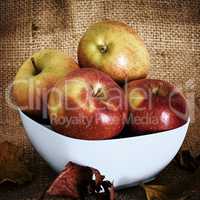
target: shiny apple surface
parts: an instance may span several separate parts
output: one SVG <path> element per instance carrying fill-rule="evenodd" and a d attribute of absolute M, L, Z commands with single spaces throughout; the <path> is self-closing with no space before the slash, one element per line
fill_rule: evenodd
<path fill-rule="evenodd" d="M 127 88 L 127 97 L 129 105 L 129 120 L 130 130 L 134 133 L 150 133 L 168 130 L 176 128 L 186 123 L 188 118 L 188 108 L 186 100 L 181 92 L 173 85 L 167 81 L 151 79 L 141 79 L 128 83 Z"/>
<path fill-rule="evenodd" d="M 143 41 L 137 32 L 127 25 L 123 23 L 115 21 L 101 21 L 103 22 L 98 22 L 90 26 L 81 39 L 79 44 L 78 51 L 78 59 L 80 67 L 90 67 L 95 68 L 104 72 L 110 75 L 115 81 L 120 82 L 128 81 L 132 80 L 139 79 L 146 77 L 148 73 L 150 65 L 150 60 L 148 52 L 145 46 Z"/>
<path fill-rule="evenodd" d="M 17 72 L 12 86 L 13 95 L 17 104 L 21 109 L 32 117 L 38 118 L 42 119 L 47 118 L 47 100 L 49 91 L 56 82 L 71 72 L 79 67 L 73 59 L 64 53 L 53 49 L 43 49 L 37 52 L 36 52 L 24 62 Z"/>
<path fill-rule="evenodd" d="M 83 139 L 103 139 L 112 138 L 118 135 L 122 130 L 125 124 L 127 116 L 127 109 L 124 92 L 109 76 L 102 72 L 91 68 L 83 68 L 73 72 L 64 79 L 58 82 L 54 87 L 49 95 L 48 106 L 49 114 L 52 127 L 58 132 L 71 137 Z"/>

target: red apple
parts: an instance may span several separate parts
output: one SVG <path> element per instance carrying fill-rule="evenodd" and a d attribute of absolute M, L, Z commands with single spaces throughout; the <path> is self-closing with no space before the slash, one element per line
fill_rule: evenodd
<path fill-rule="evenodd" d="M 145 79 L 134 81 L 127 84 L 127 95 L 130 113 L 129 118 L 129 123 L 131 132 L 138 133 L 150 133 L 163 131 L 173 129 L 178 127 L 182 125 L 187 121 L 188 117 L 188 109 L 186 101 L 184 97 L 178 89 L 173 85 L 165 81 L 161 80 Z"/>
<path fill-rule="evenodd" d="M 85 69 L 80 69 L 73 72 L 64 79 L 58 82 L 51 91 L 48 102 L 48 108 L 51 125 L 56 131 L 64 135 L 76 138 L 92 140 L 93 139 L 103 139 L 112 138 L 120 133 L 124 126 L 127 115 L 127 107 L 125 102 L 125 98 L 123 90 L 107 75 L 100 71 L 89 68 L 83 68 Z"/>

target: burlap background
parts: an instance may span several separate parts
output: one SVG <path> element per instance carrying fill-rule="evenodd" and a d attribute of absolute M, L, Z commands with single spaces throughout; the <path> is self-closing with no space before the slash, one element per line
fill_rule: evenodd
<path fill-rule="evenodd" d="M 199 121 L 200 101 L 200 4 L 199 0 L 169 0 L 171 1 L 152 0 L 120 1 L 116 0 L 110 1 L 96 0 L 92 1 L 70 0 L 0 0 L 0 93 L 0 141 L 9 140 L 24 148 L 24 157 L 35 175 L 33 183 L 19 189 L 19 188 L 0 190 L 0 199 L 13 199 L 17 200 L 34 198 L 40 190 L 41 191 L 51 178 L 53 173 L 32 148 L 26 137 L 16 112 L 9 108 L 5 100 L 5 91 L 9 84 L 12 80 L 18 68 L 24 60 L 35 51 L 47 47 L 61 49 L 76 58 L 77 45 L 82 34 L 91 23 L 104 19 L 111 19 L 123 21 L 137 29 L 140 34 L 144 39 L 151 56 L 151 70 L 150 77 L 164 79 L 183 87 L 184 91 L 190 96 L 190 102 L 195 111 L 194 119 L 189 130 L 185 146 L 191 148 L 194 154 L 200 153 L 200 125 Z M 119 198 L 126 199 L 130 198 L 135 199 L 135 195 L 130 192 L 122 193 Z"/>

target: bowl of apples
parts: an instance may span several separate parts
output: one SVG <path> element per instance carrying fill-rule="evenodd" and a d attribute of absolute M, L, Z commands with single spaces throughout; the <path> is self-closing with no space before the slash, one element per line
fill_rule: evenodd
<path fill-rule="evenodd" d="M 14 81 L 13 92 L 22 122 L 30 141 L 39 154 L 47 161 L 52 168 L 58 172 L 62 171 L 67 163 L 71 161 L 78 164 L 98 168 L 109 180 L 113 180 L 114 186 L 118 188 L 127 187 L 152 180 L 168 165 L 178 152 L 185 138 L 189 124 L 188 106 L 183 94 L 172 84 L 166 81 L 146 78 L 149 68 L 149 56 L 142 40 L 136 32 L 125 24 L 119 22 L 103 21 L 92 25 L 81 38 L 78 49 L 78 57 L 79 65 L 71 58 L 63 53 L 50 49 L 41 50 L 26 60 L 17 73 Z"/>

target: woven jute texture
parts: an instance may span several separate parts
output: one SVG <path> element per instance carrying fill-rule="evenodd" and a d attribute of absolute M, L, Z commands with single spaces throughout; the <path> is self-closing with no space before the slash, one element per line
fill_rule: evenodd
<path fill-rule="evenodd" d="M 185 93 L 189 100 L 191 108 L 192 120 L 184 146 L 191 149 L 194 154 L 200 153 L 200 121 L 199 123 L 200 111 L 200 2 L 197 0 L 167 0 L 163 1 L 159 0 L 150 0 L 122 1 L 114 0 L 110 1 L 96 0 L 92 1 L 82 0 L 5 0 L 1 0 L 0 3 L 0 142 L 6 140 L 14 143 L 23 148 L 24 156 L 25 161 L 34 173 L 34 179 L 32 183 L 21 188 L 7 189 L 0 190 L 0 200 L 12 199 L 19 200 L 36 198 L 38 193 L 42 191 L 45 186 L 54 175 L 52 171 L 33 149 L 30 144 L 26 136 L 16 111 L 10 108 L 6 100 L 7 95 L 6 90 L 11 82 L 17 70 L 25 59 L 34 52 L 42 48 L 54 48 L 62 50 L 77 59 L 77 48 L 79 40 L 86 29 L 91 23 L 106 19 L 110 19 L 122 21 L 134 28 L 138 30 L 139 34 L 143 37 L 151 57 L 151 70 L 149 77 L 167 80 L 179 86 Z M 130 191 L 119 194 L 119 199 L 143 199 L 141 195 L 137 196 Z"/>

